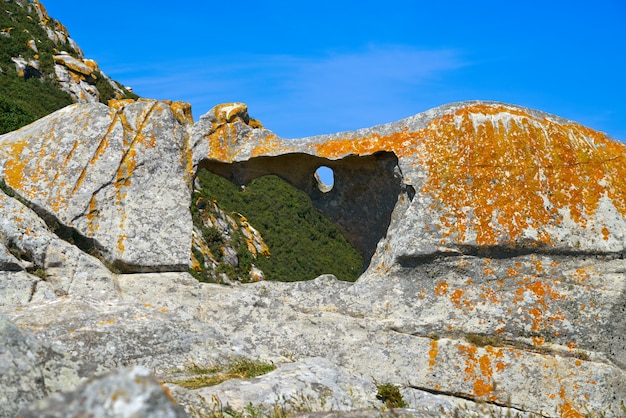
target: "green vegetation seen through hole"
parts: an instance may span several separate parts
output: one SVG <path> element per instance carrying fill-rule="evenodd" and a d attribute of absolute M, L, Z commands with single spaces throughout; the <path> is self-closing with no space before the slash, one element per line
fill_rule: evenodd
<path fill-rule="evenodd" d="M 220 208 L 229 213 L 240 213 L 260 232 L 270 251 L 270 256 L 259 255 L 253 263 L 265 273 L 267 280 L 286 281 L 310 280 L 322 274 L 334 274 L 339 280 L 354 281 L 359 277 L 363 266 L 363 260 L 359 253 L 349 244 L 336 226 L 315 209 L 308 195 L 276 176 L 267 176 L 255 179 L 244 187 L 240 187 L 217 175 L 205 169 L 199 171 L 197 177 L 201 189 L 194 196 L 193 207 L 200 198 L 209 201 L 216 201 Z"/>

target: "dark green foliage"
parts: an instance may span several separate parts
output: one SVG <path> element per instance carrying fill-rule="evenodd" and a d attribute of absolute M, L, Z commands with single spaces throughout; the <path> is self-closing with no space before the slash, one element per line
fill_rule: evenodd
<path fill-rule="evenodd" d="M 100 94 L 100 102 L 107 105 L 109 100 L 117 98 L 115 90 L 99 71 L 95 71 L 94 74 L 96 77 L 95 81 L 95 85 L 98 90 Z M 119 86 L 123 90 L 125 94 L 125 98 L 130 98 L 137 99 L 139 96 L 126 90 L 123 86 Z"/>
<path fill-rule="evenodd" d="M 29 114 L 14 102 L 0 95 L 0 134 L 10 132 L 35 121 L 35 117 Z"/>
<path fill-rule="evenodd" d="M 341 280 L 352 281 L 356 280 L 361 272 L 363 261 L 358 253 L 345 239 L 337 228 L 314 208 L 309 197 L 276 176 L 268 176 L 256 179 L 243 189 L 231 183 L 225 179 L 206 170 L 200 170 L 198 177 L 202 190 L 194 199 L 194 204 L 200 196 L 206 201 L 216 200 L 220 207 L 227 212 L 237 212 L 246 217 L 252 226 L 259 230 L 269 248 L 271 256 L 267 257 L 260 254 L 256 260 L 250 260 L 264 272 L 268 280 L 289 281 L 310 280 L 322 274 L 333 274 Z"/>
<path fill-rule="evenodd" d="M 41 26 L 39 17 L 33 4 L 20 7 L 15 1 L 8 2 L 2 1 L 0 5 L 0 30 L 9 35 L 0 35 L 0 134 L 15 130 L 74 102 L 67 92 L 61 91 L 56 79 L 53 56 L 63 51 L 76 58 L 81 58 L 69 43 L 56 45 L 48 36 L 45 29 Z M 39 63 L 39 75 L 31 77 L 23 77 L 18 74 L 12 58 L 20 57 L 28 61 L 36 58 Z M 109 99 L 116 98 L 115 91 L 100 73 L 96 71 L 94 84 L 100 93 L 100 102 L 107 104 Z M 51 29 L 56 29 L 57 22 L 53 18 L 45 24 Z M 27 45 L 31 39 L 35 41 L 37 53 Z M 137 98 L 138 96 L 125 90 L 126 98 Z"/>
<path fill-rule="evenodd" d="M 218 262 L 222 260 L 223 257 L 222 248 L 225 243 L 223 238 L 220 232 L 217 228 L 213 227 L 207 227 L 202 225 L 201 229 L 203 237 L 205 241 L 210 248 L 211 252 Z"/>
<path fill-rule="evenodd" d="M 60 90 L 52 81 L 42 80 L 31 78 L 26 80 L 16 74 L 0 74 L 0 134 L 12 131 L 33 122 L 42 117 L 73 103 L 69 94 Z"/>

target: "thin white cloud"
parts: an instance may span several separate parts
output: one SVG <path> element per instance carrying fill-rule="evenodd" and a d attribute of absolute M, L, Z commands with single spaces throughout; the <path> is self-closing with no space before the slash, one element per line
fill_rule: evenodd
<path fill-rule="evenodd" d="M 387 46 L 372 46 L 358 52 L 329 54 L 318 56 L 262 55 L 244 55 L 220 57 L 206 57 L 156 63 L 138 68 L 112 68 L 109 75 L 133 87 L 138 94 L 148 97 L 190 101 L 193 105 L 196 118 L 214 105 L 226 101 L 243 101 L 249 104 L 251 114 L 261 119 L 268 127 L 285 136 L 302 136 L 361 127 L 393 120 L 424 110 L 414 104 L 421 95 L 427 95 L 430 86 L 441 82 L 449 73 L 468 65 L 457 50 L 424 50 L 408 47 L 391 45 Z"/>

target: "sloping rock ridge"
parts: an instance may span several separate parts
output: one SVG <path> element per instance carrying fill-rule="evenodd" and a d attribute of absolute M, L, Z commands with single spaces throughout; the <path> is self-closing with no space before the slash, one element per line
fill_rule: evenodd
<path fill-rule="evenodd" d="M 109 78 L 99 67 L 96 61 L 86 58 L 82 50 L 69 33 L 66 27 L 60 22 L 50 17 L 45 7 L 39 0 L 8 0 L 3 3 L 3 11 L 10 16 L 9 21 L 13 25 L 23 25 L 32 29 L 23 28 L 28 40 L 21 45 L 19 52 L 11 58 L 18 75 L 26 79 L 33 77 L 51 79 L 56 81 L 60 89 L 70 94 L 75 103 L 96 103 L 111 98 L 120 99 L 132 96 L 132 91 Z M 21 43 L 24 36 L 19 28 L 14 32 L 14 26 L 0 28 L 0 34 L 7 38 L 17 37 Z M 33 23 L 37 28 L 36 32 L 32 28 Z M 17 6 L 23 10 L 18 11 Z"/>
<path fill-rule="evenodd" d="M 22 129 L 0 137 L 0 172 L 6 186 L 2 195 L 0 309 L 15 324 L 42 342 L 54 341 L 55 349 L 111 372 L 122 366 L 144 366 L 162 378 L 189 370 L 189 363 L 213 364 L 243 357 L 275 363 L 280 369 L 251 381 L 230 381 L 211 388 L 189 389 L 168 382 L 173 397 L 192 415 L 250 403 L 299 410 L 373 410 L 385 408 L 376 397 L 375 385 L 386 382 L 401 387 L 411 415 L 428 416 L 468 411 L 481 415 L 517 413 L 527 416 L 623 416 L 626 396 L 626 246 L 626 146 L 603 134 L 549 114 L 502 103 L 472 102 L 449 104 L 397 122 L 361 130 L 294 140 L 283 140 L 249 117 L 244 103 L 218 105 L 194 124 L 186 104 L 143 100 L 70 106 Z M 274 173 L 309 195 L 316 208 L 332 221 L 366 260 L 365 271 L 355 284 L 340 282 L 330 275 L 299 283 L 262 282 L 228 286 L 196 282 L 185 270 L 196 263 L 191 250 L 195 238 L 190 211 L 194 175 L 205 168 L 243 186 L 256 177 Z M 53 391 L 44 378 L 37 393 L 13 401 L 14 411 Z M 323 165 L 334 171 L 333 188 L 322 186 L 314 172 Z M 68 379 L 77 384 L 88 375 Z"/>

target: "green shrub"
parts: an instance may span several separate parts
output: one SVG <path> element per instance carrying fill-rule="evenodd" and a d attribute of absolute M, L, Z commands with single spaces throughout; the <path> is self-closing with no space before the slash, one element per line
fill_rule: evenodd
<path fill-rule="evenodd" d="M 0 74 L 0 134 L 15 130 L 68 105 L 73 103 L 69 94 L 60 90 L 53 81 L 31 78 L 26 80 L 15 74 Z"/>

